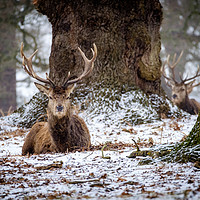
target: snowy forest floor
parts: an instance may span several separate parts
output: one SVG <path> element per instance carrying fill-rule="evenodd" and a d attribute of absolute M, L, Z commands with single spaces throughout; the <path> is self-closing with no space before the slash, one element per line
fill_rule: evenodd
<path fill-rule="evenodd" d="M 21 156 L 21 151 L 24 139 L 29 130 L 22 129 L 8 125 L 4 118 L 0 118 L 0 199 L 54 199 L 58 198 L 63 199 L 129 199 L 191 199 L 195 200 L 200 199 L 200 170 L 194 167 L 193 163 L 182 164 L 161 162 L 157 158 L 153 164 L 140 164 L 144 157 L 128 158 L 131 152 L 137 149 L 132 139 L 134 139 L 141 149 L 146 149 L 153 145 L 170 144 L 177 142 L 189 134 L 196 120 L 197 116 L 188 116 L 181 119 L 165 119 L 150 124 L 146 124 L 131 126 L 127 123 L 127 127 L 113 131 L 111 127 L 108 129 L 98 126 L 88 125 L 91 134 L 92 146 L 90 151 L 66 153 L 46 154 L 27 156 Z M 104 155 L 110 159 L 103 159 L 101 150 L 105 143 L 109 143 L 104 150 Z"/>

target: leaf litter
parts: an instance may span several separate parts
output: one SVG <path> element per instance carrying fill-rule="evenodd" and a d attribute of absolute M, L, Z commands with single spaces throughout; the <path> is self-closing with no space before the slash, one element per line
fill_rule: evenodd
<path fill-rule="evenodd" d="M 155 159 L 153 163 L 145 164 L 140 164 L 144 157 L 128 158 L 132 151 L 137 149 L 135 141 L 141 150 L 147 149 L 153 145 L 170 144 L 177 142 L 188 135 L 193 126 L 196 121 L 197 116 L 186 116 L 185 118 L 179 119 L 164 119 L 148 124 L 144 124 L 132 126 L 127 122 L 127 125 L 116 129 L 111 126 L 107 128 L 101 126 L 101 124 L 88 124 L 91 131 L 92 146 L 89 151 L 79 151 L 68 153 L 46 154 L 26 156 L 21 156 L 21 151 L 24 139 L 29 130 L 10 126 L 2 118 L 0 120 L 0 199 L 54 199 L 58 198 L 65 199 L 195 199 L 200 199 L 200 170 L 194 167 L 193 163 L 182 164 L 178 163 L 166 163 Z"/>

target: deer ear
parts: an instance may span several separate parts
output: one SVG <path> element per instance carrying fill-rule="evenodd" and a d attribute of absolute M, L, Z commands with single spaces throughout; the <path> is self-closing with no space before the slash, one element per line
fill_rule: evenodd
<path fill-rule="evenodd" d="M 39 91 L 47 95 L 48 97 L 49 93 L 49 88 L 45 86 L 38 83 L 34 82 L 35 86 L 39 89 Z"/>
<path fill-rule="evenodd" d="M 69 85 L 65 91 L 67 94 L 71 94 L 76 86 L 76 84 L 72 84 L 70 85 Z"/>

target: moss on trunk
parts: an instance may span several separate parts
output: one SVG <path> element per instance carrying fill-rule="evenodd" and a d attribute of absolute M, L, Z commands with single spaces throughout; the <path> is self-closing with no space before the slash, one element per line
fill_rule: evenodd
<path fill-rule="evenodd" d="M 200 115 L 199 115 L 195 124 L 193 128 L 190 133 L 184 141 L 176 144 L 171 150 L 170 153 L 162 157 L 162 160 L 170 161 L 174 162 L 180 162 L 184 163 L 189 162 L 200 162 Z"/>
<path fill-rule="evenodd" d="M 137 156 L 150 156 L 151 158 L 144 159 L 143 164 L 147 159 L 150 164 L 149 160 L 154 161 L 153 158 L 158 158 L 162 160 L 162 161 L 173 162 L 179 162 L 184 163 L 191 162 L 196 163 L 195 166 L 199 168 L 200 168 L 200 113 L 195 124 L 189 135 L 187 136 L 185 140 L 174 145 L 167 145 L 159 147 L 153 147 L 149 150 L 141 151 L 133 151 L 128 157 L 133 158 Z"/>

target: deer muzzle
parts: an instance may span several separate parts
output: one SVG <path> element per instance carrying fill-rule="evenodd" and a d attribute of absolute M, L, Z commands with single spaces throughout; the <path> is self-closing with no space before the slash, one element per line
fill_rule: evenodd
<path fill-rule="evenodd" d="M 62 112 L 64 108 L 62 105 L 60 105 L 56 106 L 57 113 L 58 112 Z"/>
<path fill-rule="evenodd" d="M 172 97 L 173 99 L 177 98 L 177 95 L 175 94 L 174 93 Z"/>

